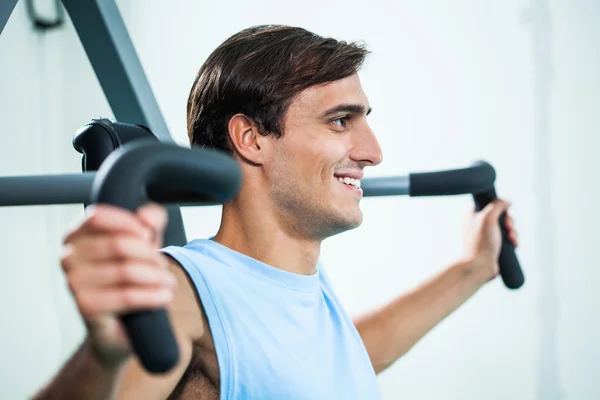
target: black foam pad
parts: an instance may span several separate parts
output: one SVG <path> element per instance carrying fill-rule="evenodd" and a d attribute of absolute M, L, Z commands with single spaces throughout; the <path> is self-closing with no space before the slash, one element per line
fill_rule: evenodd
<path fill-rule="evenodd" d="M 73 139 L 73 146 L 78 152 L 83 154 L 82 161 L 82 171 L 97 171 L 108 156 L 114 151 L 127 143 L 143 139 L 160 141 L 146 126 L 115 121 L 110 119 L 102 118 L 92 120 L 77 131 Z M 182 246 L 187 243 L 187 239 L 180 210 L 177 205 L 167 205 L 166 209 L 168 214 L 168 224 L 165 232 L 163 245 L 167 246 L 171 245 Z M 85 208 L 90 204 L 84 204 Z"/>
<path fill-rule="evenodd" d="M 97 171 L 102 163 L 110 153 L 124 144 L 139 139 L 158 139 L 149 129 L 143 126 L 114 121 L 107 119 L 95 119 L 80 128 L 76 133 L 73 139 L 73 145 L 76 150 L 83 154 L 82 165 L 83 171 Z"/>

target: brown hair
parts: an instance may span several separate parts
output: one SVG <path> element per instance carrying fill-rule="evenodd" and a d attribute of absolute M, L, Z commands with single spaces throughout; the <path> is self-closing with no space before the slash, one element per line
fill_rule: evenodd
<path fill-rule="evenodd" d="M 302 91 L 312 86 L 331 82 L 351 76 L 359 70 L 369 52 L 362 44 L 349 43 L 319 36 L 302 28 L 277 25 L 263 25 L 242 30 L 225 41 L 210 55 L 197 74 L 188 99 L 187 108 L 188 134 L 192 147 L 208 147 L 232 153 L 229 139 L 228 126 L 230 118 L 237 113 L 243 113 L 256 124 L 263 135 L 273 134 L 281 138 L 285 112 L 294 97 Z"/>

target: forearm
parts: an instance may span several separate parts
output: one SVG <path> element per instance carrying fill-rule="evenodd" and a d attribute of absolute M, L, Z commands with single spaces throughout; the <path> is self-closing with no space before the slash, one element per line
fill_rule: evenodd
<path fill-rule="evenodd" d="M 69 399 L 92 400 L 104 400 L 113 399 L 115 395 L 115 389 L 119 376 L 119 367 L 109 368 L 104 366 L 92 351 L 86 340 L 71 358 L 67 362 L 49 384 L 37 393 L 31 400 L 50 400 Z"/>
<path fill-rule="evenodd" d="M 485 282 L 472 262 L 461 262 L 451 266 L 413 290 L 395 299 L 390 303 L 379 309 L 355 320 L 355 324 L 363 340 L 376 373 L 379 373 L 391 365 L 400 357 L 406 353 L 424 336 L 441 321 L 473 295 Z"/>

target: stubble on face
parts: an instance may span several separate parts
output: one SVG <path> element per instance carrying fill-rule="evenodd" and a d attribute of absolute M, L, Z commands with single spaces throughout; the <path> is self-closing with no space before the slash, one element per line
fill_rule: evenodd
<path fill-rule="evenodd" d="M 272 162 L 269 167 L 270 196 L 279 220 L 286 226 L 289 234 L 309 239 L 322 240 L 326 238 L 360 226 L 363 217 L 358 200 L 345 192 L 349 189 L 342 187 L 333 175 L 338 168 L 355 169 L 359 167 L 349 159 L 348 154 L 351 144 L 347 136 L 333 131 L 318 116 L 325 110 L 339 103 L 360 103 L 366 100 L 357 77 L 351 77 L 341 81 L 319 87 L 309 88 L 294 99 L 285 116 L 284 137 L 275 140 Z"/>

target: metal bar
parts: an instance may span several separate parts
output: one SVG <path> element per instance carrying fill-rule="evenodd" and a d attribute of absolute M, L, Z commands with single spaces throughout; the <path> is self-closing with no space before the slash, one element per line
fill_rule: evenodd
<path fill-rule="evenodd" d="M 64 204 L 79 204 L 88 203 L 95 172 L 85 172 L 81 174 L 48 175 L 30 176 L 0 177 L 0 206 L 39 205 Z M 410 195 L 410 175 L 405 176 L 368 178 L 362 180 L 361 185 L 364 197 L 395 196 Z M 214 201 L 195 201 L 191 199 L 178 205 L 182 207 L 190 207 L 220 205 Z M 173 215 L 172 218 L 179 220 L 180 216 Z"/>
<path fill-rule="evenodd" d="M 80 204 L 89 203 L 91 190 L 96 171 L 79 174 L 71 174 L 24 176 L 0 177 L 0 207 L 9 206 L 48 205 L 71 204 Z M 178 206 L 185 207 L 214 206 L 222 204 L 213 200 L 199 201 L 191 200 L 174 206 L 170 203 L 165 203 L 169 214 L 169 222 L 175 224 L 179 221 L 183 227 L 180 213 L 170 212 Z"/>
<path fill-rule="evenodd" d="M 410 181 L 409 176 L 400 176 L 396 177 L 389 177 L 369 178 L 361 180 L 361 189 L 362 187 L 364 197 L 385 196 L 408 195 L 410 190 Z"/>
<path fill-rule="evenodd" d="M 90 194 L 95 172 L 90 173 L 76 174 L 0 177 L 0 206 L 52 205 L 59 204 L 80 204 L 89 201 Z"/>
<path fill-rule="evenodd" d="M 148 80 L 117 6 L 114 0 L 63 0 L 64 5 L 71 19 L 117 121 L 147 126 L 162 142 L 173 142 Z"/>
<path fill-rule="evenodd" d="M 18 0 L 0 0 L 0 34 L 1 34 L 16 5 L 18 2 Z"/>

